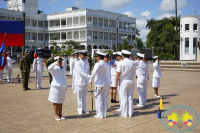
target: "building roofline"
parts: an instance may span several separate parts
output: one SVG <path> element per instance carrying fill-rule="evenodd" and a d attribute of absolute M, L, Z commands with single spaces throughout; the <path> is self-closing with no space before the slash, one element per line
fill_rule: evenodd
<path fill-rule="evenodd" d="M 200 17 L 200 15 L 188 15 L 184 16 L 179 17 L 181 18 L 192 17 Z"/>

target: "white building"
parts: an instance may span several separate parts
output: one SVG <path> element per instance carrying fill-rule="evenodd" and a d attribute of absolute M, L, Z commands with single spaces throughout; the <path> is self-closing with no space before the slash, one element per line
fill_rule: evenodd
<path fill-rule="evenodd" d="M 185 16 L 181 17 L 180 26 L 180 60 L 199 60 L 200 62 L 200 52 L 198 44 L 200 40 L 200 15 L 191 15 L 189 16 Z"/>
<path fill-rule="evenodd" d="M 24 10 L 26 14 L 25 27 L 25 50 L 29 49 L 33 46 L 34 47 L 43 47 L 52 49 L 54 47 L 49 43 L 53 40 L 53 36 L 57 38 L 56 42 L 60 48 L 64 42 L 69 40 L 73 40 L 79 42 L 83 47 L 85 49 L 91 50 L 91 46 L 95 46 L 92 48 L 102 48 L 99 46 L 104 45 L 108 48 L 116 44 L 116 27 L 118 24 L 119 30 L 119 38 L 118 42 L 122 44 L 123 36 L 128 37 L 129 44 L 133 44 L 135 42 L 136 34 L 136 19 L 129 17 L 126 15 L 116 13 L 102 10 L 81 9 L 74 7 L 66 8 L 64 12 L 55 13 L 49 14 L 41 14 L 41 11 L 38 10 L 38 0 L 26 0 L 25 4 L 22 3 L 22 0 L 9 0 L 8 2 L 7 9 L 0 9 L 0 19 L 9 20 L 22 20 L 22 13 Z M 21 48 L 22 47 L 14 48 L 14 51 Z"/>

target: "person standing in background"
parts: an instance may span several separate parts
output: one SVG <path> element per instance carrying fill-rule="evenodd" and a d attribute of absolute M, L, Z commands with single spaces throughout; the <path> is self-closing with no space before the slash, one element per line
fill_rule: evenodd
<path fill-rule="evenodd" d="M 35 77 L 37 75 L 36 79 L 38 79 L 36 81 L 37 85 L 37 89 L 42 89 L 41 85 L 43 70 L 43 58 L 41 58 L 41 52 L 38 52 L 39 56 L 36 58 L 38 59 L 34 59 L 33 64 L 33 69 L 35 73 Z M 37 61 L 37 65 L 36 63 Z"/>
<path fill-rule="evenodd" d="M 46 65 L 48 71 L 48 66 L 50 66 L 54 61 L 54 57 L 56 56 L 52 53 L 51 52 L 51 57 L 47 60 Z M 50 72 L 49 73 L 49 81 L 50 85 L 52 81 L 52 76 Z"/>
<path fill-rule="evenodd" d="M 20 60 L 19 64 L 19 68 L 21 72 L 22 76 L 22 79 L 23 91 L 30 90 L 31 90 L 28 86 L 28 84 L 30 73 L 31 66 L 30 59 L 28 56 L 29 56 L 29 53 L 27 52 L 25 52 L 24 55 Z"/>
<path fill-rule="evenodd" d="M 92 70 L 92 61 L 91 54 L 89 54 L 88 57 L 88 59 L 87 59 L 89 63 L 90 69 L 90 74 Z"/>
<path fill-rule="evenodd" d="M 8 83 L 12 83 L 11 78 L 12 74 L 13 64 L 15 62 L 11 57 L 10 59 L 10 54 L 12 53 L 8 52 L 7 53 L 7 66 L 6 64 L 7 72 L 7 81 Z"/>
<path fill-rule="evenodd" d="M 158 56 L 154 56 L 153 63 L 153 69 L 154 69 L 152 82 L 152 86 L 154 89 L 154 97 L 158 98 L 162 97 L 158 95 L 158 89 L 160 86 L 160 79 L 162 76 L 161 71 L 160 60 Z"/>

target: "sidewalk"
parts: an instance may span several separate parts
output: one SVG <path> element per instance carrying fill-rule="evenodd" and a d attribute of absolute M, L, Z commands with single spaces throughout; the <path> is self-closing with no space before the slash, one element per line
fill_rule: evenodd
<path fill-rule="evenodd" d="M 29 86 L 33 90 L 27 91 L 22 91 L 22 87 L 21 83 L 18 83 L 16 77 L 19 72 L 18 65 L 15 63 L 12 76 L 14 83 L 9 84 L 6 82 L 0 83 L 0 95 L 1 99 L 0 106 L 0 133 L 7 133 L 11 132 L 20 133 L 18 132 L 27 133 L 36 133 L 45 132 L 49 133 L 53 132 L 68 133 L 107 133 L 111 132 L 128 133 L 165 133 L 172 132 L 164 127 L 160 119 L 157 118 L 157 112 L 160 100 L 153 97 L 154 92 L 151 86 L 152 80 L 151 76 L 153 75 L 152 64 L 149 64 L 149 73 L 150 77 L 148 86 L 147 101 L 147 106 L 143 109 L 136 107 L 138 100 L 137 88 L 134 89 L 134 112 L 132 118 L 123 118 L 118 116 L 119 112 L 115 111 L 119 106 L 119 104 L 111 104 L 109 99 L 108 103 L 111 107 L 108 109 L 107 118 L 103 119 L 96 119 L 91 117 L 91 113 L 86 115 L 79 116 L 77 112 L 77 107 L 76 94 L 72 93 L 71 83 L 72 81 L 70 77 L 68 77 L 68 89 L 66 93 L 66 97 L 63 109 L 63 115 L 68 119 L 60 121 L 56 121 L 54 118 L 52 103 L 48 102 L 49 88 L 48 73 L 45 67 L 42 80 L 42 87 L 45 89 L 37 90 L 35 88 L 34 72 L 31 70 Z M 164 109 L 163 111 L 173 106 L 180 105 L 190 106 L 200 114 L 200 103 L 199 105 L 200 97 L 200 73 L 194 72 L 166 71 L 162 71 L 161 86 L 159 89 L 159 93 L 163 98 Z M 87 103 L 86 109 L 91 112 L 91 92 L 88 92 L 86 101 Z M 197 126 L 196 128 L 190 131 L 195 133 L 200 132 L 200 126 Z M 6 81 L 6 70 L 4 70 L 4 78 Z M 136 84 L 136 79 L 134 79 L 134 80 Z"/>

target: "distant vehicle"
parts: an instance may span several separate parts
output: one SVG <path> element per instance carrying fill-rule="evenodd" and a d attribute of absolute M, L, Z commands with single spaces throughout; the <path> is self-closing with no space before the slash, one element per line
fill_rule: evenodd
<path fill-rule="evenodd" d="M 152 56 L 152 49 L 148 48 L 144 48 L 140 50 L 140 53 L 145 54 L 146 58 L 146 60 L 152 60 L 153 59 Z"/>
<path fill-rule="evenodd" d="M 38 52 L 41 52 L 42 57 L 44 60 L 44 61 L 51 57 L 51 50 L 42 49 L 38 49 Z M 29 54 L 29 58 L 30 56 L 31 63 L 33 63 L 34 57 L 33 58 L 35 50 L 29 50 L 27 51 Z"/>

